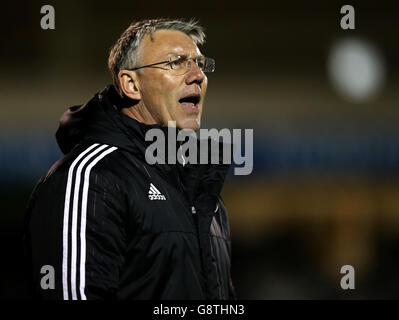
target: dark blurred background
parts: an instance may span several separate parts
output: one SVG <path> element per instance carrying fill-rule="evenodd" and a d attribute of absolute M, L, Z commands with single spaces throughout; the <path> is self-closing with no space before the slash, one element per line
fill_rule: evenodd
<path fill-rule="evenodd" d="M 322 2 L 318 1 L 244 1 L 240 2 L 198 1 L 96 1 L 14 1 L 2 5 L 0 65 L 0 252 L 0 297 L 12 299 L 26 298 L 21 246 L 21 233 L 26 203 L 35 183 L 62 154 L 56 145 L 54 135 L 60 115 L 69 106 L 84 103 L 111 81 L 106 66 L 109 49 L 120 34 L 134 20 L 159 17 L 197 18 L 207 31 L 207 42 L 202 49 L 205 54 L 216 59 L 216 73 L 209 75 L 209 86 L 203 121 L 203 127 L 254 128 L 254 170 L 250 176 L 229 176 L 222 194 L 229 210 L 233 247 L 233 276 L 239 299 L 364 299 L 397 298 L 399 291 L 399 130 L 399 63 L 399 5 L 393 1 Z M 340 285 L 342 265 L 352 265 L 356 271 L 356 290 L 342 290 Z M 55 7 L 55 30 L 42 30 L 40 9 L 45 3 Z M 355 30 L 342 30 L 340 7 L 351 3 L 355 9 Z"/>

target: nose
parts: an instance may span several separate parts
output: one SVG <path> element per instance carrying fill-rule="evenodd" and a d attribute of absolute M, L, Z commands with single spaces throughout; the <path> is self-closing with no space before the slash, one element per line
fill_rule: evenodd
<path fill-rule="evenodd" d="M 191 66 L 189 70 L 186 75 L 186 79 L 185 79 L 187 84 L 197 83 L 200 84 L 204 81 L 205 77 L 205 74 L 193 60 L 191 60 Z"/>

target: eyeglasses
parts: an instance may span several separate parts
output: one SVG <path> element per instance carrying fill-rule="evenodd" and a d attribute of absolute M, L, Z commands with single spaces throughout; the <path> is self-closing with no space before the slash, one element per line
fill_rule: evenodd
<path fill-rule="evenodd" d="M 173 57 L 168 60 L 147 65 L 130 69 L 126 69 L 133 71 L 144 68 L 156 66 L 157 65 L 166 64 L 167 68 L 177 75 L 181 75 L 186 73 L 190 70 L 192 65 L 192 61 L 197 64 L 201 71 L 206 72 L 214 72 L 215 68 L 215 60 L 204 56 L 202 56 L 195 58 L 189 58 L 182 56 L 178 56 L 177 58 Z"/>

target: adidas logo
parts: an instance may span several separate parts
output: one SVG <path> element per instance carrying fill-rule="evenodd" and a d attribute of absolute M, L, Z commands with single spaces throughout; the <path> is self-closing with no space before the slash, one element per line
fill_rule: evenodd
<path fill-rule="evenodd" d="M 148 196 L 150 200 L 166 200 L 166 197 L 162 194 L 161 193 L 151 182 L 150 184 L 150 188 L 148 192 Z"/>

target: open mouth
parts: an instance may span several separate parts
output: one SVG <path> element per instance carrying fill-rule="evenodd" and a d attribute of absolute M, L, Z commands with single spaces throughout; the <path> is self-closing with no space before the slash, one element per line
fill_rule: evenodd
<path fill-rule="evenodd" d="M 195 96 L 190 96 L 179 99 L 179 103 L 185 108 L 191 110 L 196 110 L 200 107 L 198 105 L 200 101 L 200 96 L 198 95 L 193 95 Z"/>

